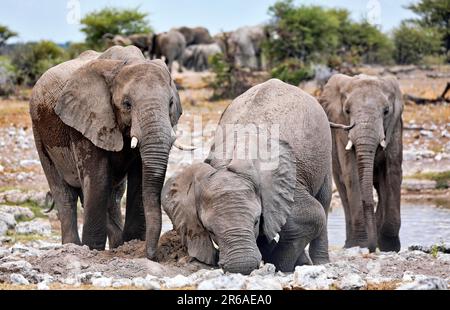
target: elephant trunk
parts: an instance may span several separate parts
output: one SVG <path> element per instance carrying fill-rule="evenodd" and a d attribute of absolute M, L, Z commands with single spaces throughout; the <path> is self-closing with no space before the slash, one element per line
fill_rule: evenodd
<path fill-rule="evenodd" d="M 225 236 L 219 240 L 220 253 L 219 260 L 219 265 L 225 272 L 240 273 L 244 275 L 248 275 L 254 270 L 259 268 L 262 257 L 257 246 L 253 231 L 239 228 L 229 231 L 223 235 Z"/>
<path fill-rule="evenodd" d="M 363 211 L 368 239 L 368 247 L 371 252 L 375 252 L 377 245 L 377 236 L 375 218 L 374 210 L 373 187 L 374 161 L 375 157 L 375 153 L 378 146 L 378 141 L 370 141 L 370 135 L 364 135 L 359 138 L 355 139 L 355 143 L 359 181 L 361 190 L 362 198 Z"/>
<path fill-rule="evenodd" d="M 159 120 L 154 119 L 141 125 L 142 136 L 139 142 L 140 146 L 139 148 L 142 161 L 142 195 L 145 215 L 146 227 L 146 254 L 149 259 L 154 259 L 155 257 L 162 224 L 161 203 L 161 192 L 164 182 L 168 161 L 169 154 L 171 147 L 173 138 L 171 136 L 172 130 L 169 119 L 170 118 L 162 116 Z M 150 120 L 145 112 L 141 115 L 143 120 Z M 153 115 L 158 114 L 153 111 Z"/>

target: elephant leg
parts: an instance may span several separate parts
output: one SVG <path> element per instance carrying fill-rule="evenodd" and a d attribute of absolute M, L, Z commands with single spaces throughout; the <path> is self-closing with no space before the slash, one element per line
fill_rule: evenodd
<path fill-rule="evenodd" d="M 293 209 L 289 217 L 280 234 L 280 239 L 277 246 L 270 257 L 270 262 L 274 264 L 278 269 L 284 272 L 293 272 L 296 263 L 303 254 L 307 244 L 318 237 L 322 233 L 326 226 L 326 216 L 323 206 L 304 188 L 296 191 Z"/>
<path fill-rule="evenodd" d="M 139 156 L 133 163 L 128 171 L 128 185 L 127 189 L 126 212 L 125 224 L 123 232 L 123 240 L 126 242 L 133 240 L 145 240 L 146 226 L 145 215 L 142 196 L 142 166 L 141 159 Z"/>
<path fill-rule="evenodd" d="M 400 204 L 401 206 L 401 189 L 402 175 L 401 166 L 390 165 L 386 162 L 376 169 L 375 175 L 376 181 L 376 187 L 378 194 L 379 200 L 376 213 L 378 237 L 378 245 L 381 251 L 389 252 L 394 251 L 398 252 L 401 248 L 399 234 L 401 223 Z"/>
<path fill-rule="evenodd" d="M 123 244 L 122 231 L 123 224 L 122 219 L 121 208 L 120 204 L 125 190 L 126 185 L 125 181 L 124 181 L 113 188 L 112 195 L 110 203 L 108 207 L 107 228 L 107 233 L 109 244 L 110 249 L 118 247 Z"/>
<path fill-rule="evenodd" d="M 331 177 L 327 177 L 322 187 L 316 197 L 324 209 L 326 218 L 325 225 L 320 234 L 318 238 L 312 240 L 310 244 L 309 251 L 309 255 L 311 258 L 312 262 L 316 265 L 329 263 L 328 240 L 327 220 L 328 216 L 328 211 L 331 203 L 332 189 L 331 181 Z"/>
<path fill-rule="evenodd" d="M 62 244 L 66 244 L 71 243 L 80 245 L 81 243 L 78 233 L 77 220 L 77 211 L 78 189 L 72 187 L 65 182 L 61 177 L 53 163 L 52 163 L 40 141 L 39 137 L 35 136 L 35 141 L 41 163 L 48 182 L 51 193 L 58 213 L 58 217 L 61 223 Z M 34 128 L 33 132 L 37 132 Z"/>
<path fill-rule="evenodd" d="M 313 263 L 310 258 L 311 257 L 308 257 L 306 250 L 304 250 L 295 264 L 295 266 L 300 266 L 309 265 L 309 266 L 313 265 Z"/>

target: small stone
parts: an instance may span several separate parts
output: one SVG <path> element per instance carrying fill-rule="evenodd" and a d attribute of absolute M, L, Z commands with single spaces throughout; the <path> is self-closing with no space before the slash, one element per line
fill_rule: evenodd
<path fill-rule="evenodd" d="M 13 245 L 15 246 L 11 247 L 11 253 L 25 253 L 30 251 L 30 249 L 22 244 L 22 243 L 19 242 L 15 244 Z"/>
<path fill-rule="evenodd" d="M 16 233 L 21 234 L 29 235 L 30 234 L 36 234 L 44 236 L 49 236 L 51 233 L 51 226 L 49 222 L 41 219 L 37 219 L 29 222 L 25 222 L 19 223 L 16 227 Z"/>
<path fill-rule="evenodd" d="M 333 284 L 333 280 L 329 279 L 327 275 L 327 270 L 325 266 L 297 266 L 295 269 L 293 283 L 294 286 L 303 288 L 304 289 L 309 289 L 318 290 L 329 289 L 332 284 Z"/>
<path fill-rule="evenodd" d="M 6 235 L 7 231 L 8 231 L 8 227 L 6 223 L 0 221 L 0 236 L 2 236 Z"/>
<path fill-rule="evenodd" d="M 28 285 L 30 284 L 28 280 L 20 274 L 14 273 L 10 275 L 10 280 L 12 284 L 17 285 Z"/>
<path fill-rule="evenodd" d="M 366 287 L 366 282 L 359 275 L 355 273 L 351 273 L 344 276 L 339 282 L 339 288 L 343 290 L 358 290 L 363 288 Z"/>
<path fill-rule="evenodd" d="M 92 283 L 92 279 L 101 278 L 102 278 L 102 274 L 99 272 L 85 272 L 87 273 L 82 273 L 77 275 L 76 278 L 76 280 L 82 284 L 87 284 Z"/>
<path fill-rule="evenodd" d="M 349 248 L 344 250 L 344 256 L 349 257 L 357 257 L 370 254 L 369 253 L 369 251 L 367 248 L 353 247 L 354 248 Z"/>
<path fill-rule="evenodd" d="M 173 278 L 165 278 L 164 281 L 165 286 L 169 289 L 180 288 L 189 286 L 191 283 L 191 281 L 186 277 L 182 275 L 178 275 Z"/>
<path fill-rule="evenodd" d="M 19 163 L 21 167 L 27 168 L 35 166 L 39 166 L 40 165 L 40 161 L 38 160 L 29 159 L 27 160 L 21 160 L 20 163 Z"/>
<path fill-rule="evenodd" d="M 133 283 L 132 280 L 128 279 L 114 279 L 112 283 L 112 287 L 117 288 L 124 287 L 128 287 L 132 286 Z"/>
<path fill-rule="evenodd" d="M 92 279 L 92 285 L 96 287 L 102 287 L 104 288 L 113 286 L 112 285 L 112 279 L 110 278 L 104 277 L 100 277 L 102 278 L 96 278 Z"/>
<path fill-rule="evenodd" d="M 2 248 L 0 248 L 0 259 L 7 256 L 11 254 L 11 253 L 10 249 Z"/>
<path fill-rule="evenodd" d="M 17 224 L 16 219 L 15 221 L 14 215 L 1 211 L 0 212 L 0 222 L 3 222 L 7 225 L 8 229 L 14 229 L 14 228 Z"/>
<path fill-rule="evenodd" d="M 157 278 L 153 276 L 149 275 L 145 278 L 139 277 L 138 278 L 134 278 L 133 281 L 132 280 L 134 286 L 139 288 L 143 288 L 147 290 L 160 290 L 161 288 L 161 286 Z"/>
<path fill-rule="evenodd" d="M 75 278 L 71 277 L 67 278 L 66 278 L 61 281 L 64 284 L 72 286 L 80 286 L 80 282 Z"/>
<path fill-rule="evenodd" d="M 254 276 L 256 277 L 249 276 L 251 277 L 248 277 L 245 283 L 245 289 L 248 290 L 282 290 L 283 288 L 280 282 L 279 282 L 274 278 L 265 278 L 261 276 Z"/>
<path fill-rule="evenodd" d="M 404 284 L 397 288 L 397 290 L 448 290 L 448 286 L 446 281 L 443 279 L 435 277 L 428 277 L 416 280 L 412 283 L 410 283 Z"/>
<path fill-rule="evenodd" d="M 18 272 L 23 273 L 31 270 L 32 269 L 32 265 L 28 262 L 27 261 L 19 260 L 20 261 L 15 261 L 7 262 L 0 264 L 0 271 L 7 272 Z"/>
<path fill-rule="evenodd" d="M 39 290 L 48 290 L 50 289 L 47 282 L 43 281 L 43 282 L 38 283 L 37 288 Z"/>
<path fill-rule="evenodd" d="M 450 254 L 438 253 L 437 258 L 437 260 L 445 262 L 450 262 Z"/>
<path fill-rule="evenodd" d="M 250 276 L 272 276 L 274 275 L 276 271 L 276 267 L 272 264 L 265 264 L 259 269 L 255 270 L 251 272 Z"/>
<path fill-rule="evenodd" d="M 197 288 L 199 290 L 241 290 L 245 288 L 246 282 L 246 277 L 240 274 L 231 274 L 227 275 L 224 275 L 217 278 L 206 280 L 200 283 Z"/>
<path fill-rule="evenodd" d="M 218 269 L 210 270 L 202 269 L 188 277 L 190 282 L 195 285 L 205 280 L 207 280 L 219 277 L 223 275 L 224 274 L 222 269 Z"/>
<path fill-rule="evenodd" d="M 11 214 L 14 216 L 15 220 L 27 220 L 31 219 L 35 217 L 34 213 L 28 208 L 26 207 L 15 206 L 1 205 L 0 208 L 0 212 L 3 212 Z"/>
<path fill-rule="evenodd" d="M 423 136 L 427 138 L 433 138 L 433 132 L 429 130 L 422 130 L 421 129 L 420 134 Z"/>

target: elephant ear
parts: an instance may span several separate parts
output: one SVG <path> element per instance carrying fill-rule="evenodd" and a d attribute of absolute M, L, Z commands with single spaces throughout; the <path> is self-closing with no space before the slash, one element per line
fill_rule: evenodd
<path fill-rule="evenodd" d="M 55 112 L 65 124 L 77 130 L 98 147 L 108 151 L 121 151 L 123 147 L 123 138 L 115 117 L 111 102 L 111 95 L 110 86 L 112 81 L 119 71 L 124 65 L 124 61 L 102 59 L 89 62 L 74 73 L 63 88 L 62 94 L 54 108 Z"/>
<path fill-rule="evenodd" d="M 385 77 L 380 79 L 384 89 L 388 95 L 389 101 L 393 103 L 393 117 L 389 121 L 386 127 L 386 135 L 387 143 L 389 143 L 392 136 L 393 136 L 393 132 L 396 126 L 395 125 L 400 121 L 403 110 L 403 97 L 398 81 L 395 77 Z"/>
<path fill-rule="evenodd" d="M 269 242 L 274 239 L 286 222 L 291 210 L 294 200 L 294 196 L 296 184 L 296 162 L 295 157 L 289 144 L 283 141 L 276 142 L 272 141 L 272 143 L 278 143 L 278 150 L 275 156 L 271 158 L 270 163 L 266 162 L 257 161 L 258 169 L 260 173 L 260 191 L 262 206 L 263 226 L 263 231 Z"/>
<path fill-rule="evenodd" d="M 215 265 L 217 261 L 218 252 L 213 245 L 208 232 L 203 226 L 198 216 L 196 198 L 200 189 L 202 180 L 215 171 L 211 166 L 203 163 L 189 166 L 181 173 L 169 179 L 165 185 L 162 192 L 162 205 L 164 210 L 172 221 L 174 228 L 181 238 L 182 244 L 187 247 L 189 256 L 193 257 L 202 262 L 211 265 Z"/>
<path fill-rule="evenodd" d="M 319 101 L 325 111 L 327 115 L 329 120 L 334 123 L 345 124 L 345 117 L 343 111 L 343 105 L 346 99 L 345 95 L 345 91 L 349 84 L 352 80 L 352 78 L 346 75 L 342 74 L 335 74 L 330 78 L 323 91 L 319 99 Z"/>

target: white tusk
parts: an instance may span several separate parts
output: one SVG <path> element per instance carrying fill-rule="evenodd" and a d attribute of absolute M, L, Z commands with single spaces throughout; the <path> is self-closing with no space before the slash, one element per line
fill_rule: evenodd
<path fill-rule="evenodd" d="M 176 140 L 175 140 L 173 145 L 177 148 L 184 151 L 193 151 L 197 149 L 193 146 L 187 146 L 182 144 Z M 175 131 L 172 129 L 171 135 L 176 139 L 177 139 L 177 137 Z"/>
<path fill-rule="evenodd" d="M 345 149 L 348 151 L 350 151 L 353 147 L 353 143 L 350 139 Z"/>
<path fill-rule="evenodd" d="M 216 250 L 219 250 L 219 246 L 215 243 L 213 239 L 210 237 L 211 241 L 213 245 Z"/>
<path fill-rule="evenodd" d="M 385 148 L 387 147 L 386 140 L 382 140 L 380 144 L 380 145 L 383 149 L 387 149 Z"/>
<path fill-rule="evenodd" d="M 276 234 L 275 238 L 274 236 L 274 240 L 277 244 L 278 243 L 280 239 L 280 235 L 278 234 Z"/>
<path fill-rule="evenodd" d="M 138 140 L 136 137 L 132 137 L 131 144 L 131 148 L 134 149 L 137 147 L 139 141 Z"/>

